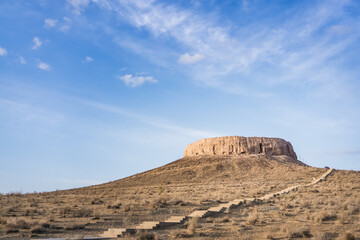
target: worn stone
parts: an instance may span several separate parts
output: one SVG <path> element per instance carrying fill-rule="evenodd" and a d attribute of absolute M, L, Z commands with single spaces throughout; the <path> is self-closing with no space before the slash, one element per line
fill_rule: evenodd
<path fill-rule="evenodd" d="M 284 140 L 279 138 L 254 137 L 228 136 L 226 137 L 209 138 L 200 140 L 188 145 L 185 150 L 184 155 L 185 157 L 189 156 L 204 155 L 229 155 L 252 154 L 279 155 L 285 155 L 297 160 L 297 157 L 290 142 Z"/>

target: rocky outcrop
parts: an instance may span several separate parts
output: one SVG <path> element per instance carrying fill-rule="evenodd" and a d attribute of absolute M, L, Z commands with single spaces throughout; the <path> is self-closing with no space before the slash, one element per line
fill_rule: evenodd
<path fill-rule="evenodd" d="M 189 156 L 204 155 L 229 155 L 252 154 L 279 155 L 285 155 L 297 160 L 297 157 L 290 142 L 284 140 L 279 138 L 253 137 L 227 136 L 229 137 L 225 137 L 209 138 L 200 140 L 188 145 L 185 150 L 184 155 L 185 157 Z"/>

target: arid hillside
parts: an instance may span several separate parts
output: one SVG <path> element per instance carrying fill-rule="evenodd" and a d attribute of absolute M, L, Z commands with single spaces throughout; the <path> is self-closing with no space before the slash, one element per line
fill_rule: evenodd
<path fill-rule="evenodd" d="M 186 216 L 197 210 L 208 209 L 236 199 L 247 198 L 259 198 L 267 194 L 276 192 L 292 186 L 309 184 L 316 178 L 325 173 L 328 169 L 310 167 L 289 156 L 267 154 L 263 152 L 256 154 L 206 155 L 188 156 L 161 167 L 108 183 L 82 188 L 51 192 L 27 194 L 10 194 L 0 195 L 0 238 L 55 238 L 67 238 L 97 237 L 110 228 L 132 228 L 145 221 L 163 221 L 170 216 Z M 285 197 L 280 196 L 261 203 L 255 202 L 201 219 L 189 219 L 182 224 L 163 229 L 154 229 L 151 234 L 139 231 L 134 235 L 124 235 L 125 238 L 140 239 L 145 236 L 163 239 L 185 238 L 204 239 L 272 239 L 285 239 L 295 237 L 290 234 L 297 226 L 310 229 L 312 237 L 331 231 L 329 237 L 323 239 L 335 239 L 348 231 L 356 235 L 360 229 L 359 224 L 359 206 L 360 176 L 359 172 L 343 171 L 336 171 L 320 184 L 309 187 L 301 187 L 297 192 L 293 192 Z M 327 219 L 326 214 L 330 215 L 329 220 L 322 220 L 321 214 Z M 337 226 L 336 231 L 331 226 Z"/>

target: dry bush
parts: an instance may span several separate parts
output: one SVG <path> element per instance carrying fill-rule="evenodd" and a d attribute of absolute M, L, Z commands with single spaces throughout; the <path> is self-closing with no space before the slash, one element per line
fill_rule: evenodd
<path fill-rule="evenodd" d="M 17 220 L 19 219 L 14 219 L 7 221 L 5 228 L 5 232 L 8 233 L 12 233 L 19 232 L 20 229 L 28 229 L 30 228 L 30 224 L 24 220 L 23 219 Z"/>
<path fill-rule="evenodd" d="M 326 212 L 322 212 L 318 218 L 316 219 L 320 222 L 322 222 L 334 220 L 338 219 L 338 218 L 337 214 L 332 212 L 330 213 Z"/>
<path fill-rule="evenodd" d="M 155 209 L 160 208 L 162 208 L 168 205 L 168 202 L 169 198 L 165 196 L 164 197 L 160 197 L 156 199 L 155 199 L 151 202 L 151 206 Z"/>
<path fill-rule="evenodd" d="M 93 211 L 92 209 L 88 209 L 83 207 L 84 208 L 77 209 L 72 211 L 72 216 L 75 217 L 90 217 L 92 215 Z"/>
<path fill-rule="evenodd" d="M 314 236 L 311 233 L 309 228 L 303 227 L 304 228 L 297 229 L 293 229 L 288 231 L 288 234 L 287 234 L 289 238 L 310 238 Z"/>
<path fill-rule="evenodd" d="M 139 232 L 137 235 L 137 238 L 135 239 L 140 240 L 157 240 L 159 239 L 158 235 L 157 235 L 153 233 L 151 233 L 147 231 L 141 231 L 143 232 Z"/>
<path fill-rule="evenodd" d="M 30 231 L 32 233 L 36 233 L 40 234 L 45 232 L 46 231 L 44 227 L 42 226 L 35 226 L 31 228 Z"/>
<path fill-rule="evenodd" d="M 190 238 L 193 236 L 186 233 L 184 231 L 178 230 L 174 230 L 176 231 L 171 231 L 170 236 L 169 234 L 169 239 L 177 239 L 186 238 Z"/>
<path fill-rule="evenodd" d="M 349 232 L 345 233 L 343 236 L 342 234 L 341 240 L 356 240 L 355 236 L 351 233 Z"/>
<path fill-rule="evenodd" d="M 254 210 L 248 217 L 246 221 L 247 224 L 250 225 L 254 225 L 260 222 L 260 219 L 257 209 L 254 209 Z"/>
<path fill-rule="evenodd" d="M 267 239 L 274 240 L 275 239 L 271 233 L 266 233 L 266 231 L 263 235 L 262 239 Z"/>
<path fill-rule="evenodd" d="M 33 216 L 38 214 L 38 212 L 36 208 L 27 208 L 25 211 L 24 216 Z"/>
<path fill-rule="evenodd" d="M 342 224 L 349 224 L 351 222 L 351 218 L 349 218 L 349 213 L 345 212 L 347 213 L 344 212 L 342 213 L 338 216 L 339 223 L 340 222 Z"/>
<path fill-rule="evenodd" d="M 65 230 L 76 230 L 85 229 L 85 225 L 81 224 L 75 224 L 73 225 L 67 226 L 66 225 Z"/>
<path fill-rule="evenodd" d="M 0 224 L 6 224 L 7 222 L 6 218 L 0 217 Z"/>
<path fill-rule="evenodd" d="M 311 207 L 312 205 L 310 201 L 305 201 L 302 205 L 303 208 L 311 209 Z"/>
<path fill-rule="evenodd" d="M 159 194 L 163 193 L 165 191 L 165 187 L 161 186 L 157 186 L 159 187 L 157 189 Z"/>
<path fill-rule="evenodd" d="M 359 206 L 353 205 L 349 205 L 348 207 L 350 214 L 354 215 L 359 214 L 360 210 Z"/>
<path fill-rule="evenodd" d="M 71 215 L 72 210 L 71 207 L 67 206 L 66 207 L 60 208 L 59 211 L 59 215 L 62 217 L 67 217 L 70 213 Z"/>
<path fill-rule="evenodd" d="M 134 205 L 124 205 L 121 207 L 121 211 L 124 212 L 128 212 L 132 210 L 133 208 L 134 210 Z M 114 210 L 114 214 L 115 213 L 118 211 Z"/>
<path fill-rule="evenodd" d="M 91 204 L 95 205 L 99 205 L 104 203 L 104 201 L 98 198 L 94 198 L 91 202 Z"/>
<path fill-rule="evenodd" d="M 187 232 L 190 236 L 191 235 L 195 234 L 195 231 L 198 224 L 199 218 L 195 217 L 193 218 L 191 218 L 188 223 L 187 228 Z"/>

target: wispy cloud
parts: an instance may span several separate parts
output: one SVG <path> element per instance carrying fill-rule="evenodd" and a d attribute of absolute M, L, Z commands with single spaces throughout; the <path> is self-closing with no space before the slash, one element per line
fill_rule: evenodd
<path fill-rule="evenodd" d="M 72 9 L 75 14 L 80 14 L 80 13 L 83 9 L 87 7 L 90 1 L 91 0 L 67 0 L 67 2 Z"/>
<path fill-rule="evenodd" d="M 6 56 L 7 54 L 7 50 L 4 48 L 0 47 L 0 56 Z"/>
<path fill-rule="evenodd" d="M 52 19 L 48 18 L 44 20 L 44 28 L 49 29 L 55 29 L 61 32 L 66 33 L 70 30 L 70 27 L 71 19 L 67 17 L 63 17 L 63 18 L 59 20 L 55 19 Z"/>
<path fill-rule="evenodd" d="M 34 36 L 33 41 L 34 44 L 32 48 L 34 50 L 39 48 L 40 46 L 41 48 L 42 42 L 40 39 L 41 38 L 35 37 Z"/>
<path fill-rule="evenodd" d="M 88 56 L 82 61 L 85 62 L 92 62 L 93 60 L 94 59 Z"/>
<path fill-rule="evenodd" d="M 70 29 L 71 20 L 67 17 L 63 17 L 63 23 L 60 25 L 59 23 L 60 27 L 58 28 L 59 30 L 60 31 L 64 33 L 67 33 Z"/>
<path fill-rule="evenodd" d="M 133 87 L 137 87 L 142 85 L 143 84 L 147 82 L 152 83 L 156 83 L 158 82 L 154 77 L 150 76 L 134 76 L 131 74 L 127 74 L 123 76 L 117 76 L 117 78 L 124 82 L 127 86 Z"/>
<path fill-rule="evenodd" d="M 20 122 L 27 122 L 34 121 L 39 123 L 53 126 L 57 126 L 57 125 L 64 120 L 64 115 L 60 113 L 49 110 L 49 109 L 21 101 L 12 99 L 0 98 L 0 108 L 4 111 L 8 112 L 9 115 L 13 116 L 13 118 Z"/>
<path fill-rule="evenodd" d="M 58 21 L 59 20 L 53 19 L 47 18 L 49 19 L 45 19 L 44 22 L 44 27 L 50 29 L 48 28 L 53 28 L 57 25 Z"/>
<path fill-rule="evenodd" d="M 194 55 L 186 54 L 175 60 L 181 63 L 192 63 L 201 60 L 201 64 L 196 64 L 186 71 L 193 79 L 206 85 L 223 89 L 227 86 L 234 85 L 239 87 L 261 82 L 265 85 L 288 83 L 303 86 L 308 86 L 308 90 L 316 91 L 313 85 L 314 80 L 317 84 L 317 88 L 322 90 L 330 85 L 338 85 L 340 79 L 334 77 L 321 83 L 314 76 L 323 76 L 327 72 L 332 72 L 340 76 L 342 72 L 336 58 L 342 56 L 343 52 L 359 39 L 358 31 L 349 31 L 349 25 L 359 29 L 358 17 L 347 15 L 345 9 L 351 1 L 342 1 L 318 2 L 314 4 L 304 4 L 305 8 L 297 11 L 284 21 L 279 22 L 276 28 L 267 25 L 263 22 L 253 22 L 241 28 L 236 28 L 236 23 L 224 22 L 211 15 L 200 13 L 192 9 L 185 9 L 176 5 L 165 4 L 154 1 L 144 1 L 140 0 L 112 2 L 104 0 L 94 1 L 99 7 L 116 12 L 121 18 L 138 29 L 151 32 L 155 38 L 167 37 L 173 39 L 189 52 L 200 53 L 202 55 Z M 124 45 L 137 53 L 143 55 L 153 47 L 144 43 L 140 52 L 136 47 L 130 47 L 133 42 Z M 161 63 L 160 59 L 153 60 L 153 55 L 146 54 L 155 63 Z M 247 1 L 243 1 L 244 7 L 250 11 Z M 342 38 L 338 38 L 334 33 L 342 33 Z M 327 28 L 331 30 L 317 34 Z M 157 55 L 159 59 L 164 55 Z M 329 91 L 329 96 L 333 95 Z"/>
<path fill-rule="evenodd" d="M 204 56 L 198 53 L 197 53 L 193 55 L 188 54 L 190 53 L 186 53 L 182 55 L 181 55 L 179 59 L 178 60 L 179 63 L 182 64 L 191 64 L 199 61 L 203 59 L 204 57 Z"/>
<path fill-rule="evenodd" d="M 92 101 L 77 99 L 82 103 L 102 111 L 105 111 L 111 113 L 116 114 L 130 118 L 144 123 L 155 127 L 175 132 L 179 134 L 194 138 L 201 138 L 208 137 L 221 136 L 221 134 L 209 131 L 206 131 L 195 129 L 185 127 L 169 123 L 167 120 L 162 119 L 158 117 L 150 116 L 146 116 L 132 112 L 126 110 L 112 105 Z"/>
<path fill-rule="evenodd" d="M 38 68 L 40 69 L 49 71 L 51 69 L 50 65 L 46 64 L 48 63 L 43 62 L 39 62 L 38 64 Z"/>
<path fill-rule="evenodd" d="M 19 62 L 22 64 L 26 64 L 27 63 L 25 59 L 23 58 L 25 57 L 20 56 L 19 58 Z"/>

